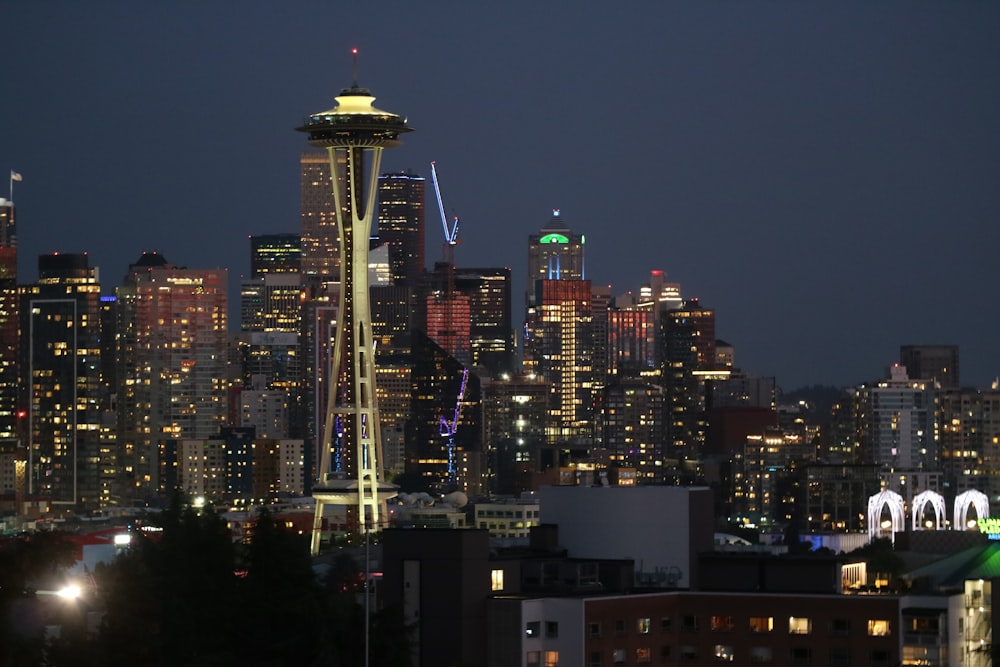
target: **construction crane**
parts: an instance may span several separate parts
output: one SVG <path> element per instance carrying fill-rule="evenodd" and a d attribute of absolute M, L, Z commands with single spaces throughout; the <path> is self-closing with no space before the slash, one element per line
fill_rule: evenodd
<path fill-rule="evenodd" d="M 463 368 L 462 379 L 454 411 L 452 420 L 449 421 L 445 416 L 441 416 L 439 424 L 440 428 L 440 435 L 446 438 L 448 485 L 454 485 L 456 481 L 455 448 L 455 434 L 460 420 L 462 403 L 466 389 L 468 376 L 469 372 L 468 368 Z"/>
<path fill-rule="evenodd" d="M 450 227 L 448 223 L 436 171 L 436 163 L 431 161 L 432 179 L 441 220 L 445 240 L 444 247 L 444 259 L 450 265 L 454 266 L 454 248 L 458 243 L 459 216 L 455 216 Z"/>

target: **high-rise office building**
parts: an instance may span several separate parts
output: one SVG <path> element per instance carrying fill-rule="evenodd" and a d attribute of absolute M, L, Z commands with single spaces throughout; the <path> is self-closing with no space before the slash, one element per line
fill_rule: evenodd
<path fill-rule="evenodd" d="M 671 456 L 681 461 L 696 461 L 701 459 L 706 438 L 705 388 L 706 372 L 713 370 L 716 362 L 715 343 L 715 311 L 702 306 L 697 299 L 689 299 L 681 307 L 666 312 L 661 318 L 661 383 L 666 390 L 667 436 L 673 451 Z"/>
<path fill-rule="evenodd" d="M 242 331 L 284 332 L 295 333 L 300 327 L 302 286 L 299 273 L 267 273 L 241 283 L 241 309 L 240 326 Z"/>
<path fill-rule="evenodd" d="M 123 464 L 135 485 L 134 493 L 141 499 L 164 491 L 159 482 L 159 448 L 166 441 L 212 438 L 227 419 L 228 338 L 227 333 L 227 275 L 224 269 L 201 270 L 176 267 L 157 253 L 145 253 L 130 269 L 123 284 L 117 291 L 119 310 L 118 352 L 120 387 L 118 394 L 119 424 Z"/>
<path fill-rule="evenodd" d="M 0 443 L 9 443 L 3 448 L 13 450 L 18 444 L 18 384 L 19 304 L 17 281 L 17 260 L 15 210 L 13 203 L 0 197 Z"/>
<path fill-rule="evenodd" d="M 611 377 L 635 378 L 645 374 L 650 374 L 657 370 L 655 347 L 656 341 L 653 312 L 650 307 L 633 305 L 615 306 L 609 310 L 608 341 L 608 370 Z"/>
<path fill-rule="evenodd" d="M 613 376 L 648 377 L 660 374 L 665 345 L 662 339 L 664 315 L 670 311 L 683 307 L 679 283 L 666 283 L 666 273 L 661 270 L 651 270 L 649 282 L 641 286 L 637 292 L 629 291 L 614 298 L 609 310 L 608 361 L 608 373 Z"/>
<path fill-rule="evenodd" d="M 545 279 L 535 281 L 536 293 L 528 310 L 524 344 L 524 372 L 534 374 L 550 383 L 549 420 L 547 427 L 547 437 L 549 444 L 571 441 L 591 440 L 596 437 L 594 357 L 596 349 L 593 332 L 592 288 L 589 280 L 552 280 Z"/>
<path fill-rule="evenodd" d="M 101 491 L 109 489 L 110 479 L 103 477 L 107 461 L 102 461 L 100 436 L 103 410 L 108 404 L 108 396 L 102 394 L 100 348 L 100 286 L 95 268 L 90 267 L 86 254 L 55 254 L 39 256 L 39 280 L 34 284 L 22 288 L 20 325 L 26 342 L 22 347 L 21 364 L 26 382 L 23 404 L 27 406 L 28 492 L 50 497 L 54 503 L 96 508 L 110 500 Z"/>
<path fill-rule="evenodd" d="M 424 210 L 425 178 L 408 172 L 381 174 L 378 184 L 378 226 L 377 235 L 380 242 L 388 244 L 390 268 L 393 282 L 399 285 L 417 286 L 425 269 L 425 227 Z"/>
<path fill-rule="evenodd" d="M 300 270 L 304 277 L 336 278 L 339 274 L 340 260 L 340 233 L 338 229 L 336 203 L 331 173 L 330 160 L 326 152 L 310 151 L 302 154 L 300 158 L 300 173 L 301 249 Z"/>
<path fill-rule="evenodd" d="M 541 472 L 541 452 L 546 443 L 546 426 L 548 422 L 549 383 L 535 377 L 521 376 L 510 378 L 493 378 L 483 383 L 483 418 L 487 452 L 486 485 L 491 493 L 511 495 L 534 489 L 535 476 Z"/>
<path fill-rule="evenodd" d="M 496 377 L 514 371 L 515 342 L 512 325 L 511 268 L 455 268 L 455 289 L 469 297 L 470 319 L 470 342 L 471 362 L 474 366 L 484 369 L 489 376 Z"/>
<path fill-rule="evenodd" d="M 528 283 L 526 289 L 526 303 L 530 303 L 535 294 L 535 283 L 539 280 L 582 280 L 586 279 L 584 254 L 585 246 L 585 236 L 572 232 L 563 218 L 560 210 L 553 210 L 551 220 L 536 234 L 529 236 L 528 261 Z"/>
<path fill-rule="evenodd" d="M 478 372 L 494 377 L 514 370 L 515 343 L 511 319 L 511 270 L 505 267 L 489 268 L 460 268 L 444 262 L 436 262 L 433 270 L 425 275 L 421 289 L 423 293 L 429 295 L 423 302 L 423 313 L 418 315 L 419 321 L 428 322 L 427 332 L 445 348 L 458 352 L 457 357 L 478 368 Z M 450 331 L 452 336 L 462 335 L 461 343 L 443 344 L 444 338 L 434 331 Z"/>
<path fill-rule="evenodd" d="M 251 247 L 251 278 L 257 278 L 268 274 L 281 273 L 299 273 L 301 269 L 302 245 L 300 234 L 282 233 L 279 234 L 254 235 L 250 237 Z"/>
<path fill-rule="evenodd" d="M 949 389 L 960 387 L 959 364 L 959 350 L 957 345 L 901 345 L 900 350 L 900 365 L 906 368 L 909 377 L 914 379 L 933 380 L 942 388 Z"/>
<path fill-rule="evenodd" d="M 329 168 L 340 260 L 338 275 L 341 286 L 337 311 L 337 326 L 332 361 L 334 389 L 329 392 L 324 420 L 317 484 L 311 489 L 317 504 L 311 551 L 318 554 L 321 523 L 325 504 L 353 505 L 358 523 L 367 531 L 380 526 L 385 500 L 396 492 L 393 487 L 382 481 L 379 425 L 368 275 L 368 251 L 378 192 L 378 174 L 383 149 L 397 145 L 399 135 L 410 130 L 404 117 L 374 108 L 374 96 L 355 82 L 352 87 L 341 91 L 334 108 L 311 115 L 304 126 L 296 129 L 306 133 L 311 146 L 324 149 Z M 340 454 L 346 462 L 342 472 L 335 472 L 331 464 Z M 306 273 L 306 225 L 303 221 L 303 269 Z M 337 449 L 337 439 L 346 446 Z"/>

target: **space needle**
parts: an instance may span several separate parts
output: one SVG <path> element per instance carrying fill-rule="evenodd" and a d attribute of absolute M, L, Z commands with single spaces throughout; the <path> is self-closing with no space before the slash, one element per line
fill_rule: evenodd
<path fill-rule="evenodd" d="M 368 279 L 368 245 L 377 196 L 377 182 L 383 148 L 397 146 L 399 134 L 410 131 L 404 117 L 374 108 L 374 98 L 369 90 L 359 87 L 357 79 L 357 52 L 354 48 L 354 82 L 335 97 L 336 107 L 309 116 L 305 125 L 295 129 L 307 133 L 309 145 L 326 150 L 329 159 L 337 225 L 340 239 L 340 286 L 336 332 L 329 376 L 330 387 L 322 431 L 320 464 L 312 492 L 316 505 L 311 546 L 313 555 L 318 554 L 324 506 L 343 505 L 356 507 L 358 521 L 366 533 L 379 526 L 386 500 L 396 495 L 396 487 L 381 480 L 381 442 L 376 393 L 376 381 Z M 339 443 L 342 454 L 338 470 L 331 470 L 331 456 Z"/>

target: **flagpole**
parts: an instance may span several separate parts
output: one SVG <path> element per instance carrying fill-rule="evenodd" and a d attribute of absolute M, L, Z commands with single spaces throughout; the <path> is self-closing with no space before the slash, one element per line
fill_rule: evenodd
<path fill-rule="evenodd" d="M 13 182 L 17 181 L 21 181 L 23 178 L 19 172 L 16 172 L 11 168 L 9 179 L 9 198 L 12 203 L 13 201 Z"/>

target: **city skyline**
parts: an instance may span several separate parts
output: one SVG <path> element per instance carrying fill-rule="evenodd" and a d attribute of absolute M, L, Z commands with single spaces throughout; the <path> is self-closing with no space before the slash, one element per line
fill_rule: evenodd
<path fill-rule="evenodd" d="M 1000 358 L 989 337 L 1000 321 L 990 299 L 990 249 L 1000 240 L 993 221 L 1000 199 L 993 182 L 1000 171 L 1000 47 L 995 40 L 1000 8 L 987 3 L 927 7 L 898 3 L 801 7 L 790 2 L 706 7 L 689 3 L 626 9 L 584 2 L 570 15 L 553 6 L 524 8 L 418 7 L 399 3 L 388 18 L 371 9 L 302 4 L 296 11 L 247 2 L 238 13 L 211 1 L 194 9 L 139 8 L 113 2 L 95 10 L 67 5 L 56 13 L 22 2 L 2 9 L 3 22 L 16 27 L 0 46 L 6 68 L 5 103 L 0 110 L 0 166 L 24 175 L 15 185 L 21 284 L 35 279 L 39 254 L 87 251 L 105 286 L 115 286 L 143 250 L 160 250 L 169 261 L 193 268 L 229 268 L 231 283 L 249 275 L 250 235 L 299 231 L 297 127 L 305 110 L 326 108 L 350 78 L 350 47 L 361 49 L 359 81 L 379 95 L 377 106 L 403 110 L 418 133 L 383 163 L 383 171 L 411 170 L 426 177 L 436 159 L 448 212 L 462 216 L 458 266 L 512 266 L 515 295 L 524 292 L 528 236 L 538 232 L 559 207 L 570 229 L 587 237 L 587 277 L 618 294 L 639 288 L 656 268 L 718 314 L 717 334 L 736 347 L 736 365 L 754 374 L 775 375 L 784 389 L 815 383 L 851 385 L 882 377 L 903 344 L 956 344 L 961 350 L 963 384 L 985 385 L 1000 372 Z M 434 201 L 427 201 L 428 265 L 437 259 L 441 244 Z"/>

